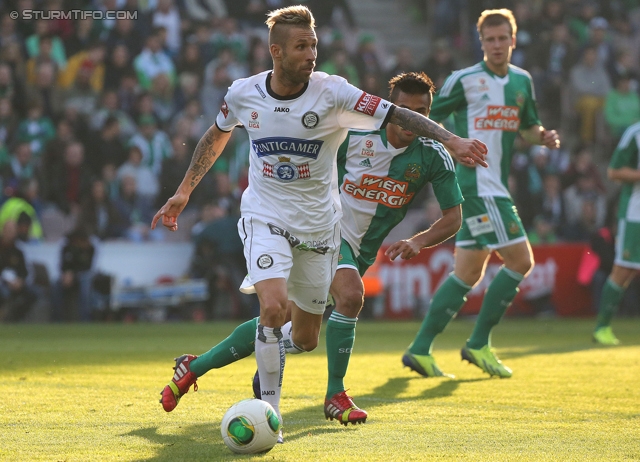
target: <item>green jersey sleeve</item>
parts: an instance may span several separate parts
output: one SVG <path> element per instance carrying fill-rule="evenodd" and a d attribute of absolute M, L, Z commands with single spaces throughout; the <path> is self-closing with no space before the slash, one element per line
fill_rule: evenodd
<path fill-rule="evenodd" d="M 435 94 L 433 101 L 429 117 L 436 122 L 441 122 L 448 118 L 454 112 L 466 105 L 466 99 L 464 89 L 459 79 L 459 75 L 453 74 L 448 77 L 440 90 Z"/>
<path fill-rule="evenodd" d="M 442 145 L 436 145 L 428 151 L 431 159 L 429 171 L 430 175 L 428 180 L 431 182 L 435 196 L 442 210 L 450 208 L 460 204 L 464 201 L 458 182 L 453 161 L 450 155 Z"/>
<path fill-rule="evenodd" d="M 638 146 L 635 135 L 637 135 L 640 127 L 635 125 L 628 128 L 624 133 L 612 156 L 609 166 L 612 169 L 617 169 L 625 167 L 637 168 L 638 150 Z"/>
<path fill-rule="evenodd" d="M 529 76 L 528 81 L 528 94 L 525 100 L 523 107 L 521 119 L 521 128 L 526 129 L 531 127 L 535 125 L 542 125 L 538 115 L 535 94 L 535 92 L 531 78 Z"/>

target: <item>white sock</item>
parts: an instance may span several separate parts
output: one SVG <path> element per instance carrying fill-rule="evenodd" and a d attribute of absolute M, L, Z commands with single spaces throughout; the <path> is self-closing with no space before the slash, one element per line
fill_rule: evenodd
<path fill-rule="evenodd" d="M 261 395 L 261 399 L 272 405 L 278 416 L 282 419 L 279 406 L 285 361 L 285 352 L 282 340 L 281 328 L 271 328 L 258 324 L 256 333 L 255 352 L 260 381 Z"/>
<path fill-rule="evenodd" d="M 298 354 L 306 352 L 306 351 L 294 344 L 291 334 L 292 332 L 292 325 L 291 320 L 283 325 L 281 329 L 282 335 L 282 340 L 285 350 L 287 354 Z"/>

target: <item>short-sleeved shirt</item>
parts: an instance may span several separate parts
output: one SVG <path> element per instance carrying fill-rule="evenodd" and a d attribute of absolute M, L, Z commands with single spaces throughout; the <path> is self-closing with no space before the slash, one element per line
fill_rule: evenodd
<path fill-rule="evenodd" d="M 454 161 L 441 143 L 418 136 L 408 147 L 397 149 L 388 143 L 386 130 L 368 131 L 350 130 L 338 152 L 338 170 L 343 217 L 341 224 L 343 238 L 351 247 L 356 257 L 362 257 L 368 264 L 372 264 L 384 239 L 395 226 L 401 222 L 416 194 L 430 182 L 442 210 L 447 209 L 464 202 L 456 177 Z"/>
<path fill-rule="evenodd" d="M 220 130 L 228 131 L 241 124 L 248 132 L 250 143 L 249 187 L 244 192 L 241 204 L 242 216 L 255 216 L 295 233 L 306 234 L 331 229 L 341 218 L 337 184 L 336 153 L 349 128 L 376 129 L 384 127 L 392 112 L 392 104 L 376 96 L 368 94 L 351 85 L 343 78 L 315 71 L 309 81 L 299 93 L 282 98 L 272 92 L 270 85 L 271 71 L 266 71 L 251 77 L 235 81 L 229 89 L 215 123 Z"/>
<path fill-rule="evenodd" d="M 456 134 L 462 137 L 479 139 L 488 146 L 488 168 L 471 168 L 458 164 L 457 168 L 458 178 L 462 192 L 466 196 L 494 196 L 510 197 L 507 183 L 512 157 L 513 146 L 518 130 L 540 124 L 537 113 L 533 84 L 529 72 L 509 64 L 508 73 L 503 77 L 498 76 L 489 69 L 484 61 L 473 66 L 452 73 L 446 80 L 434 98 L 430 118 L 439 122 L 453 114 Z"/>
<path fill-rule="evenodd" d="M 623 134 L 613 154 L 609 167 L 612 169 L 619 169 L 624 167 L 628 167 L 634 169 L 640 169 L 640 160 L 639 156 L 640 142 L 640 122 L 629 127 Z M 618 218 L 633 222 L 640 222 L 640 182 L 624 182 L 621 188 L 618 213 Z"/>

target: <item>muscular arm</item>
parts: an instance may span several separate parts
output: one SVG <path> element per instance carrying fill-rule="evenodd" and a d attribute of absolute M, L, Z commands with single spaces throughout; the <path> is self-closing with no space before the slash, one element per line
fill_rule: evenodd
<path fill-rule="evenodd" d="M 397 242 L 391 245 L 385 253 L 392 261 L 399 256 L 403 259 L 409 259 L 417 256 L 422 248 L 432 247 L 443 242 L 455 234 L 460 228 L 462 221 L 461 205 L 442 210 L 443 217 L 438 220 L 428 229 L 417 234 L 410 239 Z"/>
<path fill-rule="evenodd" d="M 465 139 L 459 137 L 423 115 L 406 108 L 400 107 L 395 107 L 388 123 L 395 124 L 420 136 L 426 137 L 440 142 L 444 145 L 455 160 L 469 166 L 480 165 L 487 168 L 488 164 L 485 161 L 487 150 L 486 146 L 481 141 Z"/>
<path fill-rule="evenodd" d="M 609 168 L 607 172 L 608 174 L 608 178 L 611 180 L 631 183 L 640 181 L 640 170 L 627 167 L 621 167 L 623 168 L 615 169 Z"/>
<path fill-rule="evenodd" d="M 187 204 L 190 196 L 194 189 L 211 167 L 222 152 L 231 136 L 231 132 L 227 132 L 221 131 L 215 124 L 210 127 L 197 144 L 189 167 L 182 182 L 176 192 L 154 216 L 150 227 L 154 229 L 158 221 L 162 218 L 162 224 L 172 231 L 176 231 L 178 227 L 176 222 L 178 217 Z"/>

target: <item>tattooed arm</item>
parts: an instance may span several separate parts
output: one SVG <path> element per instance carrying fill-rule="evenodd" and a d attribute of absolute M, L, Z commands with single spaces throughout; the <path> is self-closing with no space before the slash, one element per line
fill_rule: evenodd
<path fill-rule="evenodd" d="M 189 167 L 182 182 L 176 192 L 154 216 L 150 227 L 154 229 L 159 219 L 162 218 L 162 224 L 172 231 L 177 231 L 177 218 L 187 204 L 189 199 L 190 195 L 198 184 L 214 163 L 222 152 L 230 137 L 232 132 L 227 132 L 221 131 L 215 124 L 210 127 L 197 144 Z"/>
<path fill-rule="evenodd" d="M 463 139 L 453 134 L 435 122 L 420 114 L 407 108 L 399 107 L 396 106 L 389 120 L 389 123 L 395 124 L 420 136 L 430 138 L 440 142 L 444 145 L 455 160 L 469 166 L 479 165 L 487 167 L 485 160 L 487 149 L 483 142 L 476 140 Z"/>

